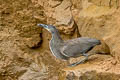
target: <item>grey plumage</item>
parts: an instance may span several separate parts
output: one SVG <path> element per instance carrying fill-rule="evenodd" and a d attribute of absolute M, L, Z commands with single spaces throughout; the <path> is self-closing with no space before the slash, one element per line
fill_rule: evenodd
<path fill-rule="evenodd" d="M 80 38 L 73 39 L 71 40 L 65 41 L 64 45 L 61 49 L 62 54 L 64 54 L 68 56 L 69 57 L 75 57 L 73 58 L 78 57 L 82 54 L 79 53 L 86 53 L 94 47 L 95 45 L 100 44 L 100 41 L 98 40 L 86 37 L 82 37 Z M 73 53 L 71 54 L 68 53 Z"/>
<path fill-rule="evenodd" d="M 74 66 L 79 64 L 83 62 L 88 59 L 88 56 L 90 55 L 86 54 L 86 53 L 91 50 L 94 46 L 101 44 L 100 40 L 95 39 L 86 37 L 82 37 L 69 40 L 66 41 L 62 40 L 62 39 L 59 34 L 58 30 L 53 26 L 52 25 L 38 24 L 38 26 L 40 26 L 46 29 L 50 32 L 51 32 L 52 36 L 52 39 L 50 41 L 50 45 L 49 43 L 50 49 L 52 53 L 55 57 L 60 59 L 67 60 L 70 58 L 74 58 L 78 57 L 82 55 L 82 56 L 86 56 L 84 57 L 86 58 L 78 62 L 71 64 L 70 65 L 70 66 Z"/>

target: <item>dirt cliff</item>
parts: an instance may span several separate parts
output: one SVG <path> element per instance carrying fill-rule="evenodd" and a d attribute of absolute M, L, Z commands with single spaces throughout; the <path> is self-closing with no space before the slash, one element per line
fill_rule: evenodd
<path fill-rule="evenodd" d="M 120 80 L 120 55 L 119 51 L 120 41 L 119 42 L 120 37 L 119 33 L 120 33 L 120 7 L 119 9 L 120 4 L 120 0 L 0 0 L 0 80 Z M 48 46 L 51 36 L 49 32 L 37 26 L 38 23 L 51 24 L 55 26 L 60 31 L 61 37 L 65 40 L 74 38 L 84 36 L 100 39 L 102 41 L 102 45 L 96 47 L 90 52 L 95 52 L 96 54 L 90 57 L 88 61 L 75 67 L 71 67 L 71 68 L 66 66 L 66 62 L 59 60 L 52 56 Z M 77 59 L 69 61 L 72 62 L 77 60 Z"/>

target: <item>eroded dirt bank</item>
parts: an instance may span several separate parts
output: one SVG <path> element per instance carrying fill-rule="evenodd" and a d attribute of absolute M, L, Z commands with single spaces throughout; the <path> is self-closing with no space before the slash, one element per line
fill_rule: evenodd
<path fill-rule="evenodd" d="M 0 80 L 119 80 L 120 78 L 120 40 L 119 42 L 120 36 L 120 15 L 120 11 L 119 7 L 120 5 L 120 0 L 0 0 Z M 92 52 L 99 53 L 90 57 L 89 61 L 83 64 L 70 68 L 66 67 L 66 62 L 57 60 L 54 56 L 51 55 L 49 48 L 48 43 L 51 37 L 51 35 L 47 31 L 36 26 L 37 23 L 51 24 L 55 26 L 59 29 L 62 38 L 66 40 L 82 36 L 86 36 L 96 38 L 102 40 L 102 45 L 96 47 Z"/>

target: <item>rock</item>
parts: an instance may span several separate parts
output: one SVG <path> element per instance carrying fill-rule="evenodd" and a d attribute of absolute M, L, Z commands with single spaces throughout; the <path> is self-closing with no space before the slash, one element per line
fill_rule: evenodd
<path fill-rule="evenodd" d="M 16 0 L 11 1 L 7 0 L 0 0 L 0 18 L 1 22 L 0 23 L 0 80 L 28 80 L 32 79 L 33 80 L 59 80 L 57 79 L 64 80 L 119 80 L 120 78 L 119 73 L 120 75 L 120 70 L 119 66 L 120 66 L 119 46 L 120 40 L 119 42 L 120 35 L 119 37 L 120 30 L 119 26 L 120 18 L 119 0 Z M 87 62 L 83 64 L 77 65 L 79 66 L 69 68 L 66 66 L 66 62 L 56 59 L 51 53 L 49 47 L 49 40 L 51 39 L 51 35 L 45 30 L 35 25 L 39 23 L 55 25 L 58 30 L 59 30 L 61 35 L 64 40 L 66 40 L 82 36 L 85 36 L 100 39 L 103 44 L 95 47 L 90 53 L 94 52 L 99 54 L 91 56 Z M 75 61 L 81 59 L 81 56 L 79 59 L 75 59 Z M 74 61 L 72 58 L 71 63 Z"/>
<path fill-rule="evenodd" d="M 89 61 L 83 64 L 81 64 L 75 67 L 69 68 L 71 67 L 65 68 L 63 70 L 66 75 L 63 80 L 72 80 L 70 79 L 75 80 L 118 80 L 120 79 L 120 75 L 119 75 L 120 73 L 117 71 L 120 71 L 118 66 L 117 64 L 116 68 L 114 68 L 115 66 L 110 62 L 113 60 L 114 60 L 111 56 L 99 55 L 94 55 L 96 56 L 92 56 L 89 60 Z"/>
<path fill-rule="evenodd" d="M 79 27 L 78 26 L 79 30 L 79 31 L 81 35 L 82 36 L 87 36 L 100 39 L 101 40 L 105 43 L 104 48 L 104 52 L 100 52 L 103 53 L 109 53 L 107 52 L 111 51 L 110 54 L 115 57 L 118 62 L 120 61 L 118 58 L 119 52 L 119 48 L 116 47 L 119 46 L 119 41 L 115 39 L 119 39 L 119 35 L 118 37 L 119 31 L 119 27 L 118 27 L 119 25 L 118 20 L 119 18 L 117 17 L 119 13 L 119 12 L 115 7 L 111 7 L 111 9 L 106 3 L 105 6 L 99 6 L 95 4 L 100 4 L 96 1 L 92 1 L 90 2 L 86 0 L 87 1 L 83 1 L 81 7 L 82 5 L 82 9 L 78 8 L 75 9 L 80 12 L 78 13 L 80 14 L 76 14 L 79 16 L 75 16 L 77 15 L 73 13 L 73 17 L 74 16 L 76 17 L 74 18 Z M 105 47 L 108 47 L 108 50 L 105 50 Z M 102 50 L 100 51 L 103 51 L 103 47 Z M 117 4 L 116 6 L 118 6 Z M 116 54 L 116 58 L 115 56 Z"/>
<path fill-rule="evenodd" d="M 43 8 L 43 6 L 35 4 L 36 2 L 28 0 L 24 1 L 25 0 L 17 0 L 19 1 L 14 0 L 11 2 L 12 1 L 7 1 L 1 0 L 0 3 L 3 5 L 0 5 L 0 15 L 3 15 L 1 16 L 0 17 L 2 26 L 1 24 L 0 27 L 0 80 L 20 80 L 25 79 L 23 80 L 28 80 L 32 79 L 33 80 L 38 79 L 36 80 L 45 79 L 58 79 L 58 73 L 56 73 L 60 70 L 58 65 L 65 65 L 63 64 L 57 64 L 60 63 L 60 62 L 56 60 L 51 57 L 50 52 L 43 52 L 45 51 L 49 51 L 49 48 L 47 48 L 43 47 L 48 45 L 43 45 L 41 41 L 47 39 L 48 37 L 43 39 L 42 32 L 42 28 L 37 27 L 36 24 L 39 23 L 46 23 L 46 17 Z M 56 66 L 58 67 L 53 67 Z M 47 57 L 47 61 L 46 59 Z"/>

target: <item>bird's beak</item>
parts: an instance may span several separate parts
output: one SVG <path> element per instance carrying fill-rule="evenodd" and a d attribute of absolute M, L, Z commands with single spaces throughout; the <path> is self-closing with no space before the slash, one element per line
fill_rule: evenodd
<path fill-rule="evenodd" d="M 36 25 L 44 28 L 47 28 L 48 26 L 44 24 L 38 24 Z"/>
<path fill-rule="evenodd" d="M 36 25 L 44 28 L 48 30 L 49 31 L 50 31 L 48 27 L 48 25 L 42 24 L 38 24 Z"/>

